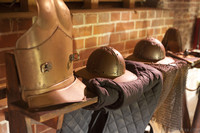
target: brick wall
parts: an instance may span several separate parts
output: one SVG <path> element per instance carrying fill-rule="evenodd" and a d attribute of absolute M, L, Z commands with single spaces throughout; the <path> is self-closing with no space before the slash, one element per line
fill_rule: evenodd
<path fill-rule="evenodd" d="M 182 38 L 183 46 L 183 50 L 191 48 L 192 42 L 193 31 L 194 31 L 195 18 L 200 15 L 200 1 L 198 0 L 163 0 L 164 5 L 163 3 L 165 9 L 168 9 L 175 12 L 174 21 L 173 25 L 180 30 Z"/>
<path fill-rule="evenodd" d="M 115 48 L 123 54 L 123 55 L 132 53 L 132 52 L 137 41 L 148 36 L 153 36 L 161 40 L 165 32 L 169 27 L 173 26 L 173 19 L 174 14 L 172 11 L 154 10 L 138 10 L 134 11 L 126 10 L 121 11 L 112 11 L 98 12 L 76 13 L 73 14 L 73 21 L 74 29 L 73 27 L 74 42 L 74 46 L 76 50 L 80 55 L 81 59 L 78 61 L 74 62 L 74 68 L 80 67 L 84 65 L 87 61 L 88 56 L 90 55 L 93 50 L 99 47 L 104 46 L 111 46 Z"/>

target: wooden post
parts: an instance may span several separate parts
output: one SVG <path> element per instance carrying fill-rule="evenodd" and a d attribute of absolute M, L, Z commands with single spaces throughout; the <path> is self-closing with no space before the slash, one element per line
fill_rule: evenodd
<path fill-rule="evenodd" d="M 190 121 L 189 114 L 186 102 L 186 94 L 184 91 L 183 102 L 183 127 L 184 133 L 191 133 L 190 130 L 191 130 L 191 126 Z"/>
<path fill-rule="evenodd" d="M 200 131 L 200 94 L 198 94 L 198 101 L 195 112 L 193 122 L 192 121 L 191 133 L 199 133 Z"/>
<path fill-rule="evenodd" d="M 135 0 L 123 0 L 123 6 L 126 8 L 134 8 L 135 6 Z"/>
<path fill-rule="evenodd" d="M 11 107 L 11 103 L 16 102 L 21 100 L 21 97 L 19 89 L 19 81 L 17 72 L 15 63 L 14 54 L 10 53 L 6 53 L 5 58 L 6 64 L 6 68 L 7 86 L 7 92 L 8 110 L 8 116 L 10 132 L 13 133 L 27 133 L 27 130 L 26 125 L 25 116 L 20 113 L 17 111 L 12 110 L 10 107 Z"/>

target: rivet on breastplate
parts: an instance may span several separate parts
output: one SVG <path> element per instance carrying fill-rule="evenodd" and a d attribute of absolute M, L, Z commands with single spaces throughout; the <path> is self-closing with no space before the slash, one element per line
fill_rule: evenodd
<path fill-rule="evenodd" d="M 52 68 L 52 64 L 50 62 L 46 62 L 46 63 L 41 64 L 40 68 L 42 73 L 49 72 Z"/>
<path fill-rule="evenodd" d="M 75 54 L 71 54 L 69 57 L 71 63 L 73 61 L 78 61 L 80 59 L 80 55 L 77 53 L 73 53 Z"/>

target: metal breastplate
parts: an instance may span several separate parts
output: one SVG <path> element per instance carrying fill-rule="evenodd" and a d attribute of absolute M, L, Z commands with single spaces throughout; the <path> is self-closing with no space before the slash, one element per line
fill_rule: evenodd
<path fill-rule="evenodd" d="M 49 91 L 54 88 L 48 88 L 72 76 L 73 70 L 72 63 L 69 58 L 72 53 L 72 39 L 67 36 L 61 29 L 57 28 L 53 34 L 52 33 L 51 37 L 46 40 L 41 44 L 36 47 L 34 47 L 26 49 L 16 49 L 15 52 L 18 71 L 19 74 L 21 87 L 24 93 L 23 92 L 24 96 L 25 97 L 29 95 L 33 95 L 43 93 Z M 62 38 L 62 41 L 61 39 L 57 38 Z"/>
<path fill-rule="evenodd" d="M 60 88 L 56 85 L 61 82 L 65 82 L 65 85 L 70 85 L 74 81 L 73 74 L 73 65 L 71 59 L 70 61 L 70 56 L 73 52 L 72 45 L 73 47 L 72 40 L 72 26 L 70 13 L 64 2 L 61 0 L 56 0 L 52 1 L 46 0 L 36 0 L 38 8 L 38 15 L 37 19 L 31 28 L 24 34 L 19 38 L 16 44 L 15 55 L 16 62 L 19 76 L 22 93 L 23 100 L 26 101 L 28 96 L 35 95 L 47 92 L 53 90 Z"/>

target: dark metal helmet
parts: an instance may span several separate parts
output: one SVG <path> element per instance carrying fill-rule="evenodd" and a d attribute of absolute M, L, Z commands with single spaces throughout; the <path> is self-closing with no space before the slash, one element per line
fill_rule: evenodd
<path fill-rule="evenodd" d="M 87 71 L 95 75 L 97 75 L 100 77 L 109 78 L 113 78 L 123 75 L 125 71 L 125 62 L 123 56 L 115 49 L 111 47 L 102 47 L 96 50 L 89 56 L 86 67 Z"/>
<path fill-rule="evenodd" d="M 180 33 L 178 29 L 171 27 L 173 28 L 169 28 L 166 32 L 163 38 L 162 43 L 164 45 L 165 49 L 173 52 L 178 52 L 182 51 L 182 42 Z"/>
<path fill-rule="evenodd" d="M 92 52 L 92 53 L 89 57 L 87 62 L 86 67 L 83 68 L 75 72 L 75 75 L 84 79 L 84 81 L 86 81 L 93 78 L 97 78 L 97 77 L 113 79 L 116 82 L 126 82 L 137 79 L 136 75 L 126 69 L 125 65 L 125 61 L 122 55 L 115 49 L 111 47 L 105 46 L 103 47 L 101 47 Z"/>
<path fill-rule="evenodd" d="M 161 60 L 165 58 L 165 49 L 164 47 L 160 41 L 152 37 L 148 37 L 150 38 L 144 39 L 142 40 L 137 43 L 135 47 L 133 52 L 133 56 L 139 59 L 145 60 L 148 61 L 157 61 Z"/>

